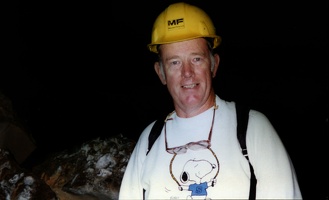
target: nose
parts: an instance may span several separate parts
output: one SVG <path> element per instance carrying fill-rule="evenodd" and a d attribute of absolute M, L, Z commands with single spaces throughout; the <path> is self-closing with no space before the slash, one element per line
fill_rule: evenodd
<path fill-rule="evenodd" d="M 183 64 L 182 71 L 182 77 L 185 78 L 189 78 L 193 76 L 194 74 L 193 68 L 191 64 L 187 62 Z"/>

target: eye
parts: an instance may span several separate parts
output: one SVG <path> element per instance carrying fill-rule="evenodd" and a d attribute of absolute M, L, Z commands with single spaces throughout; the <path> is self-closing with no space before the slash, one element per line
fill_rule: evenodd
<path fill-rule="evenodd" d="M 179 61 L 173 61 L 172 60 L 171 65 L 178 65 L 179 63 Z"/>
<path fill-rule="evenodd" d="M 184 183 L 188 181 L 189 177 L 188 173 L 184 171 L 181 175 L 181 181 Z"/>
<path fill-rule="evenodd" d="M 200 61 L 201 61 L 201 58 L 200 57 L 196 57 L 195 59 L 194 57 L 194 61 L 197 61 L 195 62 Z"/>
<path fill-rule="evenodd" d="M 194 57 L 193 60 L 194 63 L 199 63 L 204 59 L 201 57 Z"/>
<path fill-rule="evenodd" d="M 180 67 L 181 65 L 181 61 L 177 60 L 173 60 L 169 62 L 169 65 L 170 67 L 175 69 Z"/>

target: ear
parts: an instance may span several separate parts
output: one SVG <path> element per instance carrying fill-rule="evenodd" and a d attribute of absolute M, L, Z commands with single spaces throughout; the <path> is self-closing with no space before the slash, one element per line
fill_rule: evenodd
<path fill-rule="evenodd" d="M 220 58 L 218 54 L 216 54 L 218 53 L 214 54 L 214 62 L 215 60 L 214 65 L 212 73 L 212 77 L 213 79 L 216 75 L 218 68 L 220 60 Z"/>
<path fill-rule="evenodd" d="M 159 78 L 163 85 L 166 85 L 166 79 L 164 74 L 162 70 L 161 69 L 160 63 L 159 62 L 155 62 L 154 64 L 154 68 Z"/>

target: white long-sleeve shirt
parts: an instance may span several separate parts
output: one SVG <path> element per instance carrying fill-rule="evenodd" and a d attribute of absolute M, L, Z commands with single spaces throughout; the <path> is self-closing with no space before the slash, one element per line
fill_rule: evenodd
<path fill-rule="evenodd" d="M 203 199 L 207 198 L 214 199 L 248 199 L 250 183 L 250 171 L 247 159 L 242 155 L 236 132 L 237 121 L 234 102 L 225 101 L 216 96 L 216 102 L 218 109 L 216 110 L 210 149 L 192 150 L 188 149 L 186 153 L 174 156 L 166 151 L 164 128 L 147 156 L 148 136 L 154 122 L 144 129 L 132 153 L 121 184 L 119 199 L 143 199 L 143 189 L 145 189 L 145 199 Z M 285 148 L 277 133 L 265 115 L 252 109 L 249 114 L 249 121 L 246 140 L 249 158 L 253 166 L 257 181 L 256 194 L 256 199 L 302 199 L 294 168 Z M 189 118 L 180 118 L 174 113 L 171 120 L 167 121 L 167 140 L 168 148 L 179 146 L 192 142 L 208 139 L 213 113 L 213 108 L 210 109 L 196 116 Z"/>

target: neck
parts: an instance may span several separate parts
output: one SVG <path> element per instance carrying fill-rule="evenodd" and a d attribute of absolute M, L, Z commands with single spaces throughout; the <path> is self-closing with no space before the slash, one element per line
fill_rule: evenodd
<path fill-rule="evenodd" d="M 201 113 L 202 113 L 210 108 L 215 106 L 216 108 L 216 97 L 215 93 L 212 92 L 207 99 L 203 105 L 196 107 L 191 107 L 181 108 L 177 106 L 175 106 L 175 111 L 177 115 L 178 116 L 182 118 L 188 118 L 193 117 Z"/>

